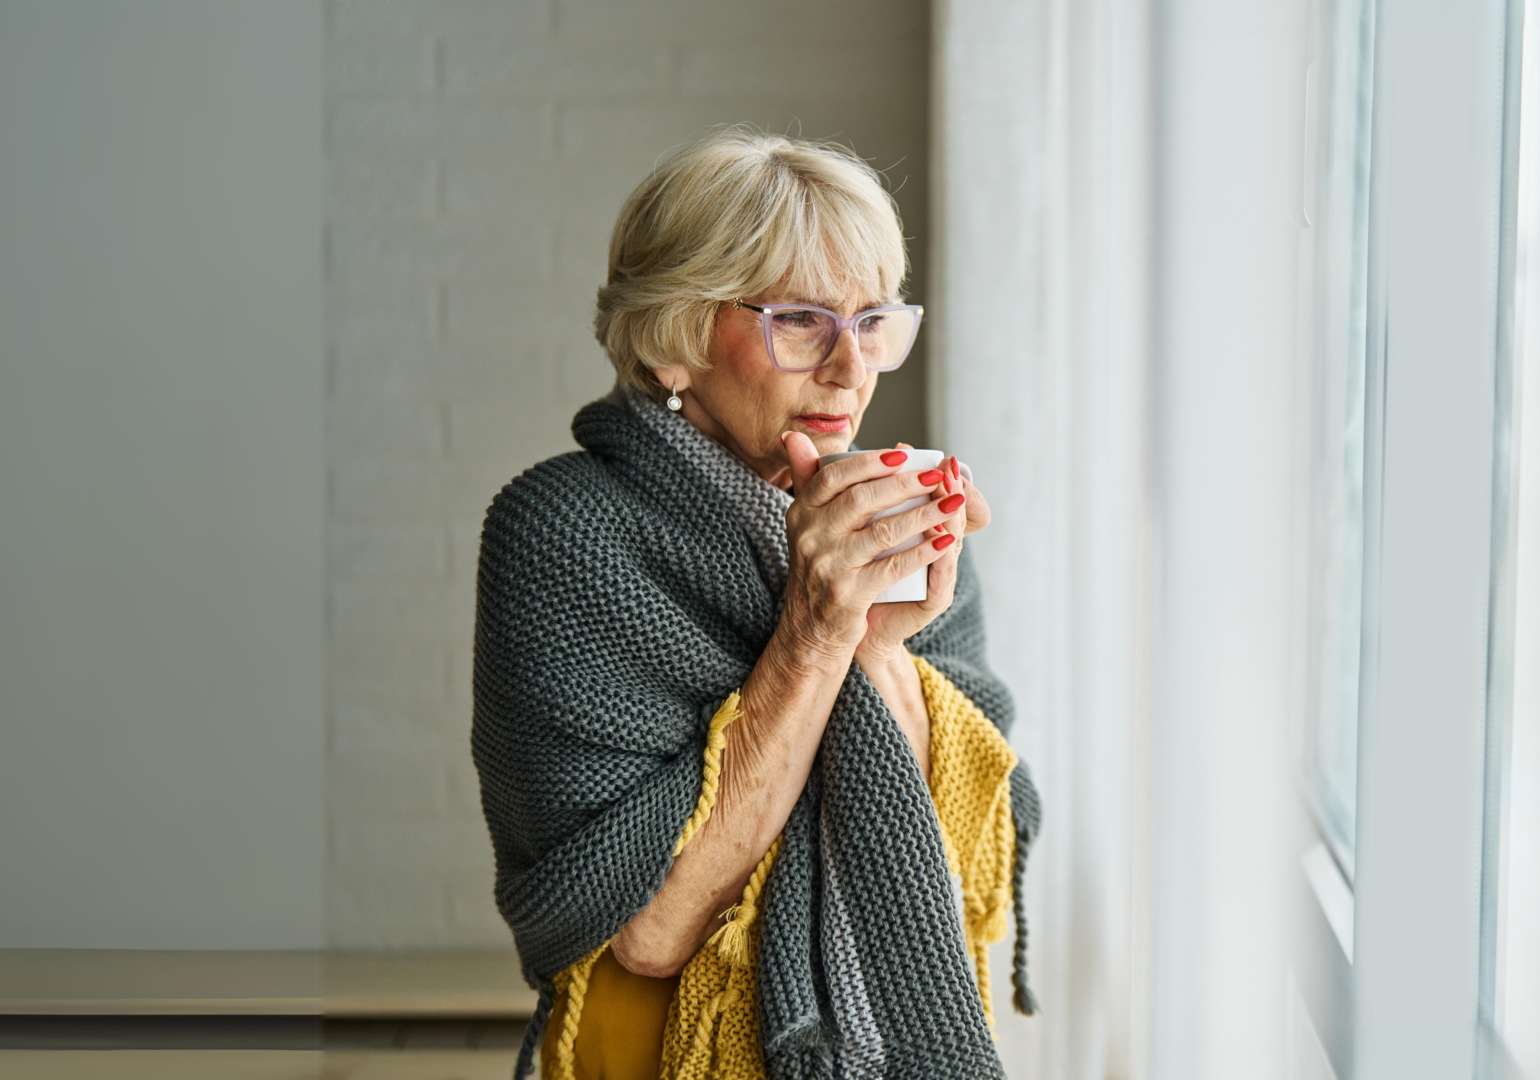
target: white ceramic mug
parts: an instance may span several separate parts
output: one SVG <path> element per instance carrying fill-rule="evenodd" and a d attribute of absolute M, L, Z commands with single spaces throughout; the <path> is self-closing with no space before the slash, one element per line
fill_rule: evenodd
<path fill-rule="evenodd" d="M 928 597 L 928 566 L 920 569 L 890 586 L 875 598 L 874 603 L 922 601 Z M 939 467 L 946 454 L 937 450 L 910 449 L 903 452 L 909 456 L 897 472 L 920 472 Z M 918 508 L 933 498 L 927 494 L 915 497 L 873 516 L 873 521 Z M 864 453 L 869 451 L 851 451 L 820 456 L 820 467 Z M 884 557 L 916 547 L 924 537 L 920 534 L 883 553 L 878 557 Z M 959 468 L 965 479 L 971 480 L 971 473 L 966 465 L 959 463 Z"/>

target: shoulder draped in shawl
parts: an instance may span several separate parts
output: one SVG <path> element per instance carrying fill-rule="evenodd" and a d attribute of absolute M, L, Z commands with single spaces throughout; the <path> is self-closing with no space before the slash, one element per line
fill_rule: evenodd
<path fill-rule="evenodd" d="M 661 888 L 675 843 L 698 800 L 705 735 L 714 712 L 749 674 L 777 624 L 782 583 L 720 482 L 616 395 L 580 410 L 572 427 L 582 450 L 539 463 L 504 488 L 486 514 L 478 575 L 472 746 L 497 863 L 495 901 L 514 934 L 526 978 L 542 995 L 516 1075 L 524 1075 L 551 1004 L 555 974 L 607 942 Z M 971 1080 L 1003 1075 L 969 967 L 935 808 L 912 752 L 881 696 L 853 663 L 834 707 L 812 775 L 791 816 L 767 887 L 758 975 L 760 1026 L 768 1074 L 774 1080 L 851 1075 Z M 979 582 L 965 553 L 952 607 L 908 642 L 1006 732 L 1014 715 L 1010 696 L 986 666 Z M 1024 764 L 1010 777 L 1016 831 L 1017 1009 L 1035 1008 L 1025 978 L 1020 875 L 1039 822 L 1038 800 Z"/>

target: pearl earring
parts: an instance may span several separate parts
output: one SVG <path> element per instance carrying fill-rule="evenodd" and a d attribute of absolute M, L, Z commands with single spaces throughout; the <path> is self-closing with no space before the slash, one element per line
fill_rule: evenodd
<path fill-rule="evenodd" d="M 682 400 L 677 393 L 677 382 L 671 387 L 670 396 L 666 402 L 667 408 L 672 411 L 677 412 L 682 408 Z"/>

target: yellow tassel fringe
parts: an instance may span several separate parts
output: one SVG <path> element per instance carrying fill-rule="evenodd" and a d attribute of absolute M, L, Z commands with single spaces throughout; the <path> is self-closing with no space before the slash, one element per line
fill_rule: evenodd
<path fill-rule="evenodd" d="M 758 865 L 744 889 L 742 901 L 723 915 L 728 920 L 708 941 L 708 945 L 716 944 L 719 956 L 730 965 L 741 969 L 749 965 L 749 932 L 758 917 L 759 911 L 757 901 L 782 843 L 779 835 Z"/>
<path fill-rule="evenodd" d="M 562 972 L 555 981 L 558 994 L 565 989 L 567 1000 L 562 1029 L 557 1045 L 553 1073 L 556 1080 L 575 1080 L 575 1066 L 576 1040 L 590 977 L 596 964 L 608 947 L 607 943 Z"/>
<path fill-rule="evenodd" d="M 687 822 L 672 852 L 674 857 L 678 856 L 709 819 L 717 796 L 721 770 L 721 757 L 727 741 L 726 727 L 741 717 L 741 696 L 739 691 L 733 691 L 718 709 L 709 726 L 704 757 L 702 790 L 695 810 Z"/>

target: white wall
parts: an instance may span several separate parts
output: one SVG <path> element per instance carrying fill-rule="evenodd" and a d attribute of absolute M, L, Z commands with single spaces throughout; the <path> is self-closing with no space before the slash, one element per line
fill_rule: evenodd
<path fill-rule="evenodd" d="M 804 0 L 747 6 L 710 0 L 513 0 L 493 3 L 332 2 L 327 9 L 328 601 L 328 926 L 331 943 L 345 947 L 505 945 L 509 937 L 492 904 L 492 859 L 469 755 L 470 671 L 475 557 L 484 509 L 501 486 L 535 461 L 574 448 L 568 428 L 576 408 L 607 391 L 614 374 L 590 335 L 594 293 L 603 280 L 609 233 L 622 200 L 664 152 L 719 122 L 750 121 L 776 131 L 839 138 L 889 172 L 912 244 L 918 302 L 926 300 L 929 5 L 923 0 Z M 861 437 L 871 445 L 925 441 L 924 358 L 919 354 L 883 383 Z"/>
<path fill-rule="evenodd" d="M 321 930 L 322 567 L 320 10 L 312 3 L 210 4 L 197 0 L 79 4 L 34 0 L 0 5 L 0 865 L 0 947 L 259 948 L 316 946 Z"/>
<path fill-rule="evenodd" d="M 569 416 L 612 380 L 587 327 L 619 201 L 664 150 L 725 121 L 842 139 L 890 173 L 911 238 L 917 300 L 926 301 L 928 6 L 923 0 L 784 3 L 757 10 L 689 0 L 640 7 L 620 0 L 526 0 L 491 3 L 54 4 L 35 0 L 0 8 L 0 732 L 0 946 L 281 947 L 329 943 L 352 947 L 505 944 L 508 938 L 490 903 L 491 861 L 468 754 L 473 565 L 481 516 L 495 490 L 536 459 L 570 448 Z M 925 442 L 924 349 L 882 387 L 863 438 Z M 789 52 L 766 26 L 818 31 Z"/>

